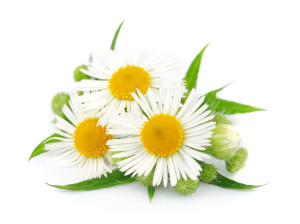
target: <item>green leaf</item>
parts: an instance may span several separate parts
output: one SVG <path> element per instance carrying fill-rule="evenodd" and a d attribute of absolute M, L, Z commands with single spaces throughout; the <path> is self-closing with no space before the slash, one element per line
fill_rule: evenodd
<path fill-rule="evenodd" d="M 217 172 L 215 179 L 208 183 L 210 184 L 218 186 L 223 188 L 234 189 L 252 189 L 257 188 L 262 186 L 264 185 L 248 185 L 241 183 L 238 182 L 224 176 Z M 208 164 L 204 163 L 206 162 L 201 161 L 197 161 L 201 166 L 202 167 Z"/>
<path fill-rule="evenodd" d="M 221 112 L 227 114 L 247 113 L 251 112 L 260 111 L 265 111 L 265 109 L 255 107 L 248 105 L 235 102 L 217 98 L 217 93 L 224 89 L 226 87 L 232 83 L 230 83 L 226 85 L 225 86 L 215 90 L 209 92 L 204 96 L 206 97 L 204 103 L 206 103 L 209 105 L 209 109 L 217 112 Z"/>
<path fill-rule="evenodd" d="M 264 185 L 248 185 L 241 183 L 237 182 L 222 175 L 218 173 L 215 179 L 209 183 L 223 188 L 234 189 L 252 189 L 257 188 L 262 186 Z"/>
<path fill-rule="evenodd" d="M 186 87 L 188 91 L 190 91 L 194 88 L 196 87 L 198 75 L 201 63 L 202 57 L 206 49 L 209 44 L 207 44 L 200 52 L 193 61 L 190 66 L 184 78 L 184 79 L 186 82 Z"/>
<path fill-rule="evenodd" d="M 155 187 L 151 186 L 147 186 L 147 190 L 150 202 L 151 202 L 154 196 L 155 192 Z"/>
<path fill-rule="evenodd" d="M 62 189 L 74 191 L 87 191 L 94 190 L 111 187 L 117 185 L 134 182 L 136 180 L 135 177 L 127 176 L 124 175 L 124 173 L 116 169 L 111 172 L 107 174 L 107 177 L 103 176 L 100 178 L 96 178 L 88 180 L 83 181 L 78 183 L 66 185 L 51 185 L 47 183 L 46 184 L 53 187 L 60 189 Z"/>
<path fill-rule="evenodd" d="M 220 88 L 209 92 L 205 94 L 206 100 L 215 100 L 216 98 L 217 93 L 219 92 L 231 84 L 233 82 L 229 83 L 226 85 Z"/>
<path fill-rule="evenodd" d="M 119 26 L 115 33 L 113 40 L 111 44 L 111 50 L 114 50 L 115 49 L 115 45 L 119 34 L 121 28 L 124 22 L 123 20 L 122 22 Z"/>
<path fill-rule="evenodd" d="M 244 104 L 237 103 L 232 101 L 229 101 L 221 99 L 216 99 L 216 102 L 217 106 L 215 110 L 215 111 L 220 112 L 224 112 L 227 114 L 247 113 L 251 112 L 260 111 L 265 111 L 265 109 L 259 108 Z"/>
<path fill-rule="evenodd" d="M 60 141 L 55 139 L 51 140 L 48 140 L 54 137 L 63 137 L 57 134 L 54 134 L 44 140 L 35 148 L 30 156 L 30 157 L 28 161 L 30 161 L 32 158 L 37 156 L 43 153 L 47 152 L 44 148 L 46 143 L 50 143 Z"/>

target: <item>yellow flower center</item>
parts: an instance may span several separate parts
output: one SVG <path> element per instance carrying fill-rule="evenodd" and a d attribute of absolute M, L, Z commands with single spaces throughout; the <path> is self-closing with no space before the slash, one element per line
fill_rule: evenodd
<path fill-rule="evenodd" d="M 184 135 L 183 130 L 180 124 L 178 119 L 171 115 L 167 114 L 160 113 L 160 114 L 152 116 L 150 119 L 145 122 L 141 131 L 141 136 L 142 142 L 147 151 L 152 154 L 162 157 L 166 157 L 171 155 L 177 152 L 183 141 Z"/>
<path fill-rule="evenodd" d="M 150 76 L 147 71 L 146 71 L 142 68 L 138 66 L 132 65 L 125 65 L 127 66 L 120 67 L 117 71 L 113 73 L 112 77 L 109 80 L 109 88 L 112 94 L 117 98 L 121 100 L 133 100 L 131 93 L 136 91 L 137 87 L 141 93 L 144 94 L 146 93 L 150 85 Z"/>
<path fill-rule="evenodd" d="M 86 157 L 94 158 L 103 157 L 108 149 L 108 147 L 105 143 L 109 140 L 112 139 L 112 135 L 106 134 L 106 126 L 104 127 L 100 126 L 96 126 L 99 120 L 98 118 L 90 118 L 81 122 L 76 126 L 76 130 L 74 132 L 74 136 L 73 138 L 75 147 L 79 153 Z"/>

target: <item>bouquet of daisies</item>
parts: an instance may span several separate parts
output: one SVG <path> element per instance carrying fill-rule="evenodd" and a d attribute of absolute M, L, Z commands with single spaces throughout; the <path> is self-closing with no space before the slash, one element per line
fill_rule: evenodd
<path fill-rule="evenodd" d="M 242 184 L 221 175 L 213 164 L 216 159 L 225 161 L 227 171 L 234 173 L 243 168 L 248 155 L 247 150 L 239 145 L 241 138 L 238 131 L 226 115 L 258 111 L 262 109 L 218 98 L 216 94 L 225 87 L 200 95 L 195 90 L 202 57 L 207 45 L 199 52 L 182 80 L 168 80 L 167 75 L 176 72 L 177 66 L 166 61 L 164 57 L 158 56 L 152 57 L 144 52 L 122 52 L 114 49 L 122 24 L 121 23 L 116 32 L 109 51 L 104 52 L 101 56 L 93 57 L 88 65 L 79 66 L 74 73 L 74 78 L 76 82 L 76 91 L 69 94 L 65 93 L 59 93 L 53 98 L 52 107 L 55 114 L 55 133 L 40 143 L 31 154 L 30 159 L 47 152 L 54 155 L 54 164 L 61 166 L 73 166 L 75 172 L 83 181 L 67 185 L 49 185 L 57 188 L 78 191 L 94 190 L 137 181 L 146 187 L 151 201 L 157 186 L 167 187 L 169 185 L 180 194 L 189 195 L 197 190 L 201 181 L 225 188 L 240 189 L 252 189 L 260 186 Z"/>

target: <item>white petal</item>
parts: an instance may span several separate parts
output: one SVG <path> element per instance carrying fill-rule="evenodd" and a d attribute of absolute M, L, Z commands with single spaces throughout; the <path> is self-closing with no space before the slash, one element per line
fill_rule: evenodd
<path fill-rule="evenodd" d="M 159 185 L 161 181 L 163 173 L 163 158 L 161 157 L 159 157 L 157 161 L 157 162 L 153 178 L 153 186 Z"/>
<path fill-rule="evenodd" d="M 167 187 L 168 181 L 168 170 L 166 158 L 163 158 L 163 179 L 164 187 Z"/>
<path fill-rule="evenodd" d="M 170 183 L 172 187 L 176 185 L 177 181 L 176 174 L 173 163 L 172 158 L 171 156 L 170 156 L 166 158 L 168 167 L 168 169 L 170 176 Z"/>

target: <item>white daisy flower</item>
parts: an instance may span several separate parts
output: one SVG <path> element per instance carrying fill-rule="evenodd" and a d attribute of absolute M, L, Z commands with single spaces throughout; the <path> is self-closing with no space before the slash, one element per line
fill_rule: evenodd
<path fill-rule="evenodd" d="M 109 155 L 107 152 L 109 148 L 107 144 L 106 144 L 108 140 L 113 139 L 111 135 L 107 133 L 106 126 L 113 113 L 104 109 L 99 110 L 84 111 L 76 93 L 71 94 L 69 102 L 70 108 L 66 105 L 63 106 L 62 110 L 64 114 L 70 122 L 70 123 L 56 115 L 55 132 L 62 137 L 55 137 L 51 139 L 60 140 L 57 142 L 45 144 L 45 149 L 59 156 L 53 161 L 55 165 L 68 166 L 76 166 L 78 173 L 81 178 L 88 179 L 104 176 L 107 176 L 107 172 L 111 172 L 109 161 Z"/>
<path fill-rule="evenodd" d="M 117 163 L 118 168 L 122 171 L 126 171 L 126 175 L 130 174 L 139 176 L 143 175 L 147 176 L 154 168 L 153 186 L 159 185 L 162 181 L 166 188 L 169 176 L 171 186 L 175 186 L 177 182 L 181 177 L 187 181 L 187 176 L 193 180 L 197 180 L 201 170 L 201 167 L 196 160 L 203 160 L 203 158 L 211 158 L 206 154 L 202 152 L 206 146 L 210 146 L 210 140 L 215 124 L 212 120 L 215 115 L 211 115 L 211 111 L 207 110 L 208 105 L 202 105 L 205 97 L 198 96 L 193 88 L 184 104 L 181 104 L 181 100 L 186 90 L 182 83 L 179 82 L 162 85 L 159 91 L 158 102 L 150 89 L 145 96 L 138 90 L 132 95 L 142 110 L 140 116 L 133 115 L 133 113 L 123 113 L 117 116 L 108 126 L 108 132 L 115 138 L 106 142 L 110 147 L 109 151 L 116 152 L 111 158 L 119 158 L 124 159 Z"/>
<path fill-rule="evenodd" d="M 135 111 L 139 109 L 131 94 L 133 92 L 137 89 L 144 95 L 150 88 L 154 94 L 158 94 L 159 86 L 161 82 L 161 77 L 171 71 L 177 70 L 178 67 L 173 64 L 167 63 L 164 57 L 151 57 L 143 52 L 134 51 L 132 52 L 127 51 L 109 50 L 103 55 L 95 58 L 86 70 L 81 71 L 95 79 L 93 80 L 83 80 L 77 83 L 77 91 L 91 91 L 92 93 L 88 95 L 84 95 L 80 97 L 83 103 L 85 101 L 85 109 L 91 109 L 103 106 L 115 106 L 114 110 L 123 111 L 126 107 L 128 111 Z"/>

